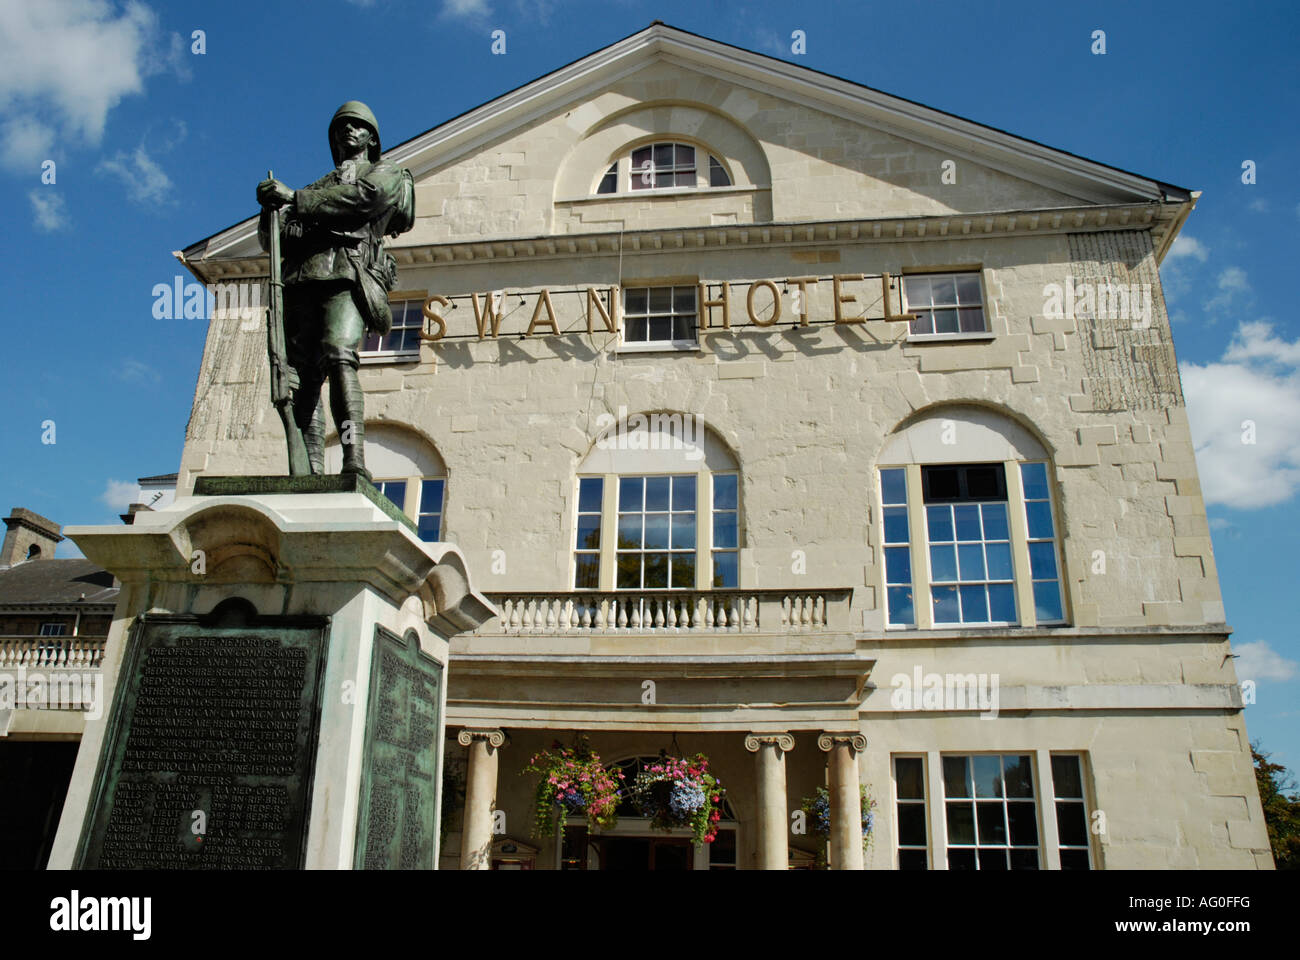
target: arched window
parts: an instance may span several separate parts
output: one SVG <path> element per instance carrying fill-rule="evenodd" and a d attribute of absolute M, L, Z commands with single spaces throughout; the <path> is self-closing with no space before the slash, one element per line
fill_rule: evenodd
<path fill-rule="evenodd" d="M 687 143 L 672 141 L 658 141 L 638 146 L 614 162 L 598 180 L 596 194 L 613 194 L 625 191 L 676 189 L 694 189 L 732 186 L 733 180 L 724 162 L 703 148 Z"/>
<path fill-rule="evenodd" d="M 28 549 L 26 556 L 27 561 L 41 558 L 42 552 L 41 547 L 37 544 L 31 544 Z"/>
<path fill-rule="evenodd" d="M 365 435 L 365 454 L 367 467 L 380 491 L 416 523 L 420 540 L 433 542 L 447 538 L 443 522 L 446 494 L 447 472 L 441 457 L 427 441 L 412 432 L 390 425 L 367 423 Z M 326 473 L 337 473 L 341 467 L 341 449 L 335 437 L 326 447 L 325 464 Z"/>
<path fill-rule="evenodd" d="M 936 627 L 970 625 L 1042 625 L 1066 623 L 1058 521 L 1048 452 L 1023 426 L 988 410 L 971 406 L 951 406 L 923 414 L 892 434 L 881 453 L 878 475 L 883 532 L 880 549 L 887 624 L 891 627 Z"/>
<path fill-rule="evenodd" d="M 574 589 L 626 590 L 667 589 L 697 590 L 739 587 L 740 481 L 736 457 L 694 415 L 675 413 L 636 414 L 616 423 L 597 423 L 604 429 L 579 468 L 576 483 Z"/>

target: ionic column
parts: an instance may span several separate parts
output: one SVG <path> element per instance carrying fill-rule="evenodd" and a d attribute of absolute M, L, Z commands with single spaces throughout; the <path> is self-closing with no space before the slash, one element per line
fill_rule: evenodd
<path fill-rule="evenodd" d="M 818 747 L 829 754 L 830 840 L 831 869 L 864 870 L 862 840 L 862 816 L 857 754 L 866 748 L 866 738 L 860 734 L 842 734 L 822 733 L 818 739 Z"/>
<path fill-rule="evenodd" d="M 469 747 L 469 753 L 464 817 L 461 841 L 460 868 L 464 870 L 485 870 L 490 868 L 490 855 L 493 838 L 493 812 L 496 796 L 498 769 L 498 751 L 505 742 L 505 733 L 499 729 L 465 729 L 460 730 L 457 736 L 458 743 Z"/>
<path fill-rule="evenodd" d="M 749 734 L 744 741 L 747 750 L 756 754 L 757 812 L 758 836 L 758 868 L 766 870 L 787 870 L 789 865 L 787 826 L 787 791 L 784 754 L 793 749 L 794 739 L 790 734 Z"/>

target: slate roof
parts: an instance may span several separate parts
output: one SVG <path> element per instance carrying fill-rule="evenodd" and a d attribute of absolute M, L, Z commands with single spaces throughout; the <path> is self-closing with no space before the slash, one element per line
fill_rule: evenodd
<path fill-rule="evenodd" d="M 0 569 L 0 606 L 23 604 L 70 604 L 78 602 L 84 593 L 85 603 L 106 604 L 115 603 L 120 587 L 114 585 L 114 576 L 85 558 L 67 559 L 51 558 L 23 562 L 6 569 Z"/>

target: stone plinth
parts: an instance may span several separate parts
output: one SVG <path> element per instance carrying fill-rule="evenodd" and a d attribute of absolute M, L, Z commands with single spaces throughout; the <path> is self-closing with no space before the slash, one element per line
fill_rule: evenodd
<path fill-rule="evenodd" d="M 453 544 L 420 542 L 411 523 L 366 481 L 351 477 L 230 477 L 201 479 L 195 493 L 158 511 L 138 513 L 132 526 L 70 528 L 67 532 L 89 558 L 115 574 L 123 585 L 103 661 L 105 705 L 97 719 L 88 720 L 49 864 L 52 869 L 107 866 L 336 868 L 431 867 L 436 863 L 449 638 L 497 614 L 487 600 L 471 589 L 464 558 Z"/>

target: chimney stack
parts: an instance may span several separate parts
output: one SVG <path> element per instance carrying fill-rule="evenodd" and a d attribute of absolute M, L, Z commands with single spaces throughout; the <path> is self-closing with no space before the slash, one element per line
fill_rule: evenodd
<path fill-rule="evenodd" d="M 54 558 L 56 544 L 65 538 L 60 534 L 61 526 L 25 508 L 15 507 L 4 520 L 7 529 L 0 550 L 0 569 L 30 560 Z"/>

